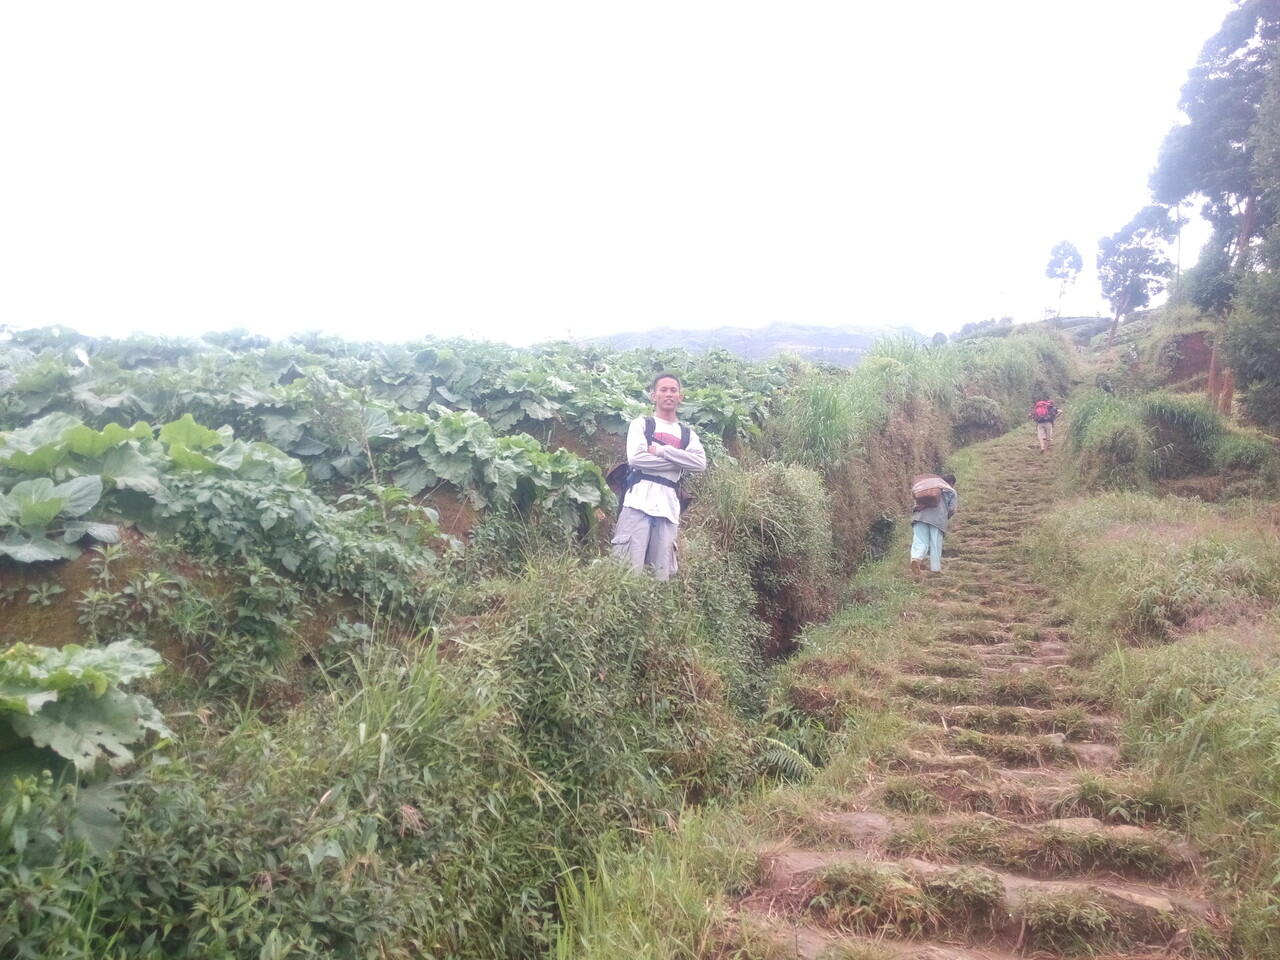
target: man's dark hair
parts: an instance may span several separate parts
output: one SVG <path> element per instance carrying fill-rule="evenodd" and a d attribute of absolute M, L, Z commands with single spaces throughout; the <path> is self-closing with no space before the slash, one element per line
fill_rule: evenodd
<path fill-rule="evenodd" d="M 652 380 L 649 386 L 649 390 L 651 393 L 662 379 L 673 379 L 682 390 L 683 385 L 679 377 L 672 373 L 664 371 L 656 375 Z"/>
<path fill-rule="evenodd" d="M 941 477 L 948 485 L 954 487 L 956 480 L 955 476 L 951 474 L 942 474 Z"/>

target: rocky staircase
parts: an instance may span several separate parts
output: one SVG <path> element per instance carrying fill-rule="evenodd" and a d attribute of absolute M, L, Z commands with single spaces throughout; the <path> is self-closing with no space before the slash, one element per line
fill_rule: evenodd
<path fill-rule="evenodd" d="M 1024 430 L 984 444 L 984 470 L 960 492 L 960 511 L 948 541 L 942 574 L 922 574 L 918 588 L 933 627 L 895 672 L 877 677 L 889 699 L 917 724 L 911 737 L 873 766 L 866 789 L 841 809 L 822 812 L 821 843 L 786 842 L 764 852 L 764 879 L 737 902 L 736 912 L 786 954 L 807 960 L 1002 960 L 1014 957 L 1052 958 L 1085 955 L 1132 958 L 1214 955 L 1214 915 L 1198 872 L 1197 855 L 1179 838 L 1177 804 L 1141 801 L 1110 786 L 1125 776 L 1115 744 L 1117 724 L 1090 688 L 1087 672 L 1072 665 L 1072 634 L 1051 593 L 1038 582 L 1026 559 L 1022 539 L 1044 508 L 1054 454 L 1042 455 Z"/>

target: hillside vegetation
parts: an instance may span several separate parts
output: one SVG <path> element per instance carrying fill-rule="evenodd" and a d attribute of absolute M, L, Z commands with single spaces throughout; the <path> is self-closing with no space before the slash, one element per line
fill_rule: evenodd
<path fill-rule="evenodd" d="M 957 438 L 996 433 L 1020 417 L 1030 394 L 1065 389 L 1070 363 L 1062 342 L 1041 331 L 933 349 L 886 341 L 853 373 L 820 372 L 793 360 L 752 365 L 725 355 L 548 347 L 525 351 L 461 341 L 388 346 L 312 338 L 276 344 L 245 336 L 99 341 L 63 330 L 18 333 L 0 347 L 0 678 L 0 749 L 5 795 L 0 840 L 0 952 L 21 957 L 534 957 L 546 950 L 561 914 L 560 883 L 604 848 L 648 836 L 687 806 L 730 795 L 804 762 L 793 724 L 767 708 L 772 660 L 842 601 L 844 576 L 895 536 L 907 476 L 939 464 Z M 701 434 L 713 461 L 682 528 L 680 579 L 664 586 L 601 561 L 615 503 L 601 476 L 618 458 L 627 419 L 646 410 L 645 383 L 665 367 L 687 380 L 684 416 Z"/>

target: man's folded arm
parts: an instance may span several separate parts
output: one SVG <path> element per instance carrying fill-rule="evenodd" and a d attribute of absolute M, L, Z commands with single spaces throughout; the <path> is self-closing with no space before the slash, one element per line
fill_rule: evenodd
<path fill-rule="evenodd" d="M 685 449 L 669 446 L 663 446 L 659 448 L 663 459 L 668 463 L 676 465 L 685 471 L 695 473 L 705 471 L 707 464 L 705 450 L 696 434 L 691 431 L 689 443 Z"/>

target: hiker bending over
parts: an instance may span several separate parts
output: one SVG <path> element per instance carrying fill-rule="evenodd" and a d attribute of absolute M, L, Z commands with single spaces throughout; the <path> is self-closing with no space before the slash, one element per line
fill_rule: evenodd
<path fill-rule="evenodd" d="M 943 540 L 957 507 L 958 499 L 954 486 L 955 478 L 951 475 L 926 474 L 913 478 L 912 491 L 914 502 L 912 517 L 911 572 L 922 573 L 925 554 L 929 556 L 929 569 L 936 573 L 941 571 Z"/>
<path fill-rule="evenodd" d="M 1049 399 L 1041 399 L 1036 402 L 1030 416 L 1036 423 L 1037 435 L 1041 452 L 1046 452 L 1051 445 L 1053 433 L 1053 424 L 1058 414 L 1058 410 L 1055 404 Z"/>
<path fill-rule="evenodd" d="M 635 571 L 649 566 L 657 579 L 665 582 L 676 570 L 676 535 L 681 511 L 678 484 L 683 474 L 702 472 L 707 468 L 705 451 L 696 434 L 689 427 L 678 422 L 677 411 L 682 399 L 680 380 L 673 375 L 664 372 L 655 378 L 650 389 L 650 397 L 654 404 L 653 416 L 636 418 L 630 425 L 627 437 L 627 474 L 623 484 L 622 506 L 612 541 L 612 555 L 627 562 Z"/>

